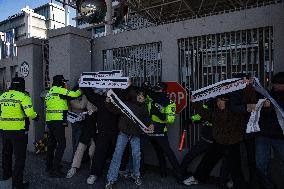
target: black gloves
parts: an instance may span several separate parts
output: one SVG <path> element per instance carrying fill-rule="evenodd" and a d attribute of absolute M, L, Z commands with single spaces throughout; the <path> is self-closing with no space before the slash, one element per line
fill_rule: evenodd
<path fill-rule="evenodd" d="M 32 120 L 37 121 L 38 121 L 40 117 L 37 113 L 37 116 Z"/>

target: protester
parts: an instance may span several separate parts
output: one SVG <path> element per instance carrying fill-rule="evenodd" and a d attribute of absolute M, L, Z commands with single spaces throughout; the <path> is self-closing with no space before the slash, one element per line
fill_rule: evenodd
<path fill-rule="evenodd" d="M 205 154 L 193 176 L 191 176 L 187 179 L 182 182 L 187 185 L 191 185 L 201 183 L 205 183 L 211 171 L 219 160 L 224 156 L 225 156 L 228 163 L 228 167 L 231 174 L 235 189 L 244 189 L 247 187 L 245 181 L 242 171 L 241 166 L 240 143 L 243 138 L 243 133 L 239 131 L 239 117 L 231 112 L 228 106 L 228 99 L 227 95 L 217 96 L 213 109 L 208 118 L 202 111 L 198 113 L 205 117 L 212 123 L 213 127 L 213 135 L 214 141 L 212 145 Z"/>
<path fill-rule="evenodd" d="M 93 184 L 102 175 L 103 171 L 106 161 L 108 153 L 113 154 L 117 138 L 118 130 L 117 124 L 118 120 L 118 116 L 112 113 L 107 109 L 105 99 L 106 101 L 106 90 L 101 90 L 97 89 L 95 94 L 91 89 L 83 88 L 83 91 L 89 101 L 98 108 L 97 115 L 97 129 L 96 144 L 96 148 L 91 168 L 90 175 L 87 179 L 87 184 Z"/>
<path fill-rule="evenodd" d="M 113 185 L 117 180 L 120 165 L 124 150 L 128 141 L 130 142 L 131 146 L 132 155 L 133 161 L 133 172 L 131 176 L 135 181 L 136 186 L 142 184 L 140 173 L 140 162 L 141 158 L 140 145 L 140 135 L 142 131 L 140 127 L 138 126 L 130 119 L 124 114 L 121 114 L 119 121 L 119 128 L 120 132 L 118 137 L 114 154 L 108 171 L 106 189 L 111 189 Z M 145 129 L 144 132 L 151 133 L 154 129 L 154 125 L 151 125 L 150 126 L 151 121 L 148 115 L 147 109 L 145 103 L 145 99 L 143 91 L 137 91 L 131 90 L 133 91 L 128 91 L 128 99 L 125 103 L 134 114 L 146 125 L 150 125 L 149 127 L 146 131 Z M 108 102 L 111 100 L 107 100 Z"/>
<path fill-rule="evenodd" d="M 260 125 L 260 130 L 259 134 L 256 139 L 256 165 L 258 172 L 259 170 L 260 177 L 259 181 L 263 189 L 269 189 L 276 188 L 275 184 L 272 181 L 270 173 L 269 175 L 268 165 L 271 155 L 271 147 L 276 152 L 278 152 L 274 154 L 279 154 L 280 162 L 279 166 L 281 170 L 282 178 L 284 175 L 284 165 L 283 167 L 284 159 L 284 144 L 283 127 L 278 123 L 283 123 L 283 118 L 281 117 L 278 118 L 275 106 L 271 103 L 270 99 L 267 99 L 264 104 L 264 106 L 261 111 L 259 123 Z M 279 72 L 272 78 L 273 87 L 270 93 L 271 97 L 276 101 L 283 110 L 284 108 L 284 72 Z M 280 186 L 281 189 L 284 188 L 284 182 L 282 182 L 282 186 Z"/>
<path fill-rule="evenodd" d="M 88 102 L 86 97 L 83 95 L 75 99 L 70 101 L 70 111 L 77 114 L 80 114 L 86 111 L 87 102 Z M 85 121 L 83 120 L 71 124 L 72 126 L 72 140 L 73 156 L 74 154 L 76 149 L 79 143 L 79 139 L 81 134 L 81 129 L 85 123 Z"/>
<path fill-rule="evenodd" d="M 66 178 L 70 178 L 74 176 L 79 168 L 80 168 L 83 157 L 84 154 L 89 144 L 89 149 L 88 153 L 90 158 L 90 166 L 92 166 L 92 162 L 95 150 L 95 141 L 97 129 L 96 124 L 96 117 L 97 107 L 95 106 L 87 100 L 86 107 L 86 111 L 87 109 L 88 113 L 85 117 L 84 124 L 82 125 L 81 132 L 78 145 L 74 155 L 71 168 L 68 172 Z"/>

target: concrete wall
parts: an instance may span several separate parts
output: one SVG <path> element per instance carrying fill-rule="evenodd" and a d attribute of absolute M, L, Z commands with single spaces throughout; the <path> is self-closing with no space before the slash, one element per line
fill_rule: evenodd
<path fill-rule="evenodd" d="M 103 67 L 102 62 L 103 59 L 102 54 L 102 50 L 141 44 L 156 42 L 161 41 L 162 43 L 162 81 L 178 81 L 178 39 L 196 36 L 219 33 L 242 30 L 269 26 L 273 26 L 274 34 L 274 70 L 280 71 L 284 71 L 284 65 L 282 62 L 284 58 L 284 3 L 280 3 L 278 4 L 272 5 L 245 10 L 234 12 L 195 19 L 188 20 L 174 23 L 125 32 L 95 39 L 94 44 L 94 51 L 93 55 L 94 59 L 92 63 L 95 70 L 102 70 Z M 179 124 L 177 120 L 176 124 L 169 127 L 169 139 L 172 146 L 177 152 L 179 139 Z"/>
<path fill-rule="evenodd" d="M 50 51 L 49 49 L 50 64 L 49 69 L 50 77 L 52 80 L 52 77 L 59 74 L 64 75 L 65 78 L 69 80 L 68 84 L 70 89 L 76 84 L 81 73 L 85 71 L 91 71 L 91 61 L 90 46 L 91 48 L 90 39 L 90 33 L 86 31 L 75 28 L 69 25 L 68 27 L 52 30 L 48 32 L 49 44 Z M 66 132 L 67 146 L 63 159 L 71 162 L 72 154 L 72 129 L 70 125 L 66 128 Z"/>

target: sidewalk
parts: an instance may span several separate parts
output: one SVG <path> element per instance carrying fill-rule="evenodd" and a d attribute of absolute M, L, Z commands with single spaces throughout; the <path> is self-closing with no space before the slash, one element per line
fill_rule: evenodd
<path fill-rule="evenodd" d="M 86 184 L 86 179 L 88 176 L 88 170 L 86 165 L 71 179 L 64 179 L 66 178 L 58 179 L 53 179 L 49 178 L 45 172 L 45 162 L 43 156 L 36 156 L 32 153 L 28 153 L 26 163 L 26 167 L 24 176 L 26 180 L 30 182 L 30 186 L 29 189 L 71 189 L 75 188 L 86 189 L 103 189 L 106 182 L 104 177 L 99 179 L 94 185 L 90 185 Z M 161 178 L 157 170 L 147 170 L 146 171 L 142 178 L 143 184 L 139 187 L 134 184 L 132 180 L 128 180 L 121 178 L 118 183 L 113 187 L 116 189 L 133 189 L 137 188 L 142 189 L 183 189 L 187 188 L 194 189 L 212 189 L 217 188 L 213 186 L 208 185 L 187 187 L 176 183 L 175 179 L 170 175 L 165 178 Z M 0 181 L 0 189 L 11 189 L 11 180 L 9 181 Z M 63 169 L 66 173 L 68 171 L 69 165 L 65 163 Z M 2 168 L 0 171 L 0 178 L 2 178 Z M 2 164 L 2 156 L 0 159 L 0 164 Z M 0 150 L 2 150 L 2 143 L 0 146 Z"/>

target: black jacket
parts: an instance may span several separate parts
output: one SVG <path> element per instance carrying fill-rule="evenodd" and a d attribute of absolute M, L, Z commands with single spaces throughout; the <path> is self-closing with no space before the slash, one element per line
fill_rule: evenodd
<path fill-rule="evenodd" d="M 146 104 L 144 103 L 139 103 L 136 98 L 137 96 L 135 89 L 131 89 L 126 91 L 125 95 L 127 95 L 125 97 L 119 96 L 120 100 L 122 98 L 126 106 L 135 114 L 137 118 L 141 121 L 148 127 L 151 123 L 151 121 L 147 111 Z M 109 110 L 115 113 L 120 115 L 118 126 L 120 131 L 128 135 L 133 136 L 140 136 L 143 132 L 140 127 L 136 124 L 127 116 L 123 113 L 111 103 L 108 103 L 108 106 Z"/>
<path fill-rule="evenodd" d="M 273 138 L 284 139 L 283 131 L 282 130 L 279 124 L 276 113 L 275 109 L 272 103 L 270 108 L 265 108 L 263 107 L 261 111 L 259 123 L 260 127 L 260 133 L 258 133 L 262 136 L 269 137 Z M 284 108 L 284 92 L 276 92 L 272 90 L 270 94 L 279 105 L 283 110 Z"/>
<path fill-rule="evenodd" d="M 87 98 L 89 102 L 90 102 L 98 108 L 97 115 L 97 129 L 99 133 L 109 133 L 109 134 L 113 133 L 117 133 L 118 129 L 117 124 L 118 120 L 118 116 L 108 110 L 106 106 L 106 101 L 105 103 L 106 96 L 97 94 L 92 91 L 93 90 L 86 88 L 82 88 L 83 92 Z"/>

